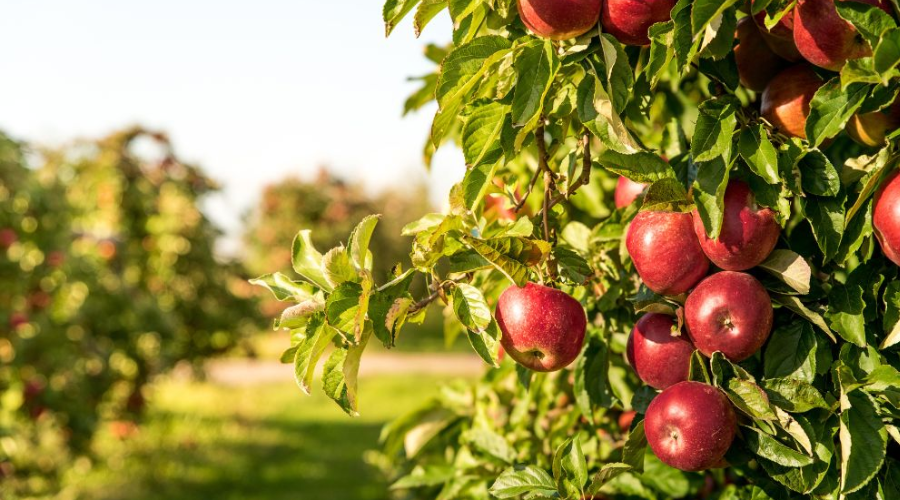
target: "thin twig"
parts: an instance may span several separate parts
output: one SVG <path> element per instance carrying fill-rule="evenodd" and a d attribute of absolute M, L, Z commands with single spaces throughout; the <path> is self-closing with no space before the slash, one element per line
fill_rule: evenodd
<path fill-rule="evenodd" d="M 431 294 L 412 305 L 407 312 L 408 315 L 412 315 L 428 306 L 438 298 L 440 297 L 445 288 L 463 281 L 469 276 L 466 277 L 448 280 L 443 281 L 433 287 L 433 290 Z"/>
<path fill-rule="evenodd" d="M 514 212 L 518 213 L 522 209 L 526 203 L 529 196 L 533 190 L 536 184 L 536 182 L 539 176 L 540 170 L 539 170 L 533 174 L 533 175 L 526 191 L 523 197 L 518 202 L 514 208 Z"/>
<path fill-rule="evenodd" d="M 592 164 L 590 145 L 590 135 L 586 133 L 582 136 L 583 154 L 582 170 L 580 176 L 567 188 L 565 193 L 559 193 L 550 201 L 549 205 L 541 210 L 548 210 L 558 204 L 572 196 L 579 188 L 590 183 L 591 168 Z"/>

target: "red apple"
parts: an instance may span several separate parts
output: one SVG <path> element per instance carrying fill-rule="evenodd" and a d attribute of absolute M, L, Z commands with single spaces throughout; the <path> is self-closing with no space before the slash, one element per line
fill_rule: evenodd
<path fill-rule="evenodd" d="M 705 276 L 708 270 L 709 262 L 704 254 L 694 233 L 691 215 L 686 213 L 657 211 L 639 212 L 630 225 L 626 237 L 626 246 L 638 273 L 646 286 L 655 292 L 664 295 L 678 295 L 686 292 Z"/>
<path fill-rule="evenodd" d="M 713 264 L 725 270 L 738 271 L 749 269 L 756 266 L 765 260 L 775 247 L 781 231 L 773 210 L 758 206 L 753 193 L 745 182 L 736 180 L 729 182 L 724 197 L 724 215 L 720 236 L 716 239 L 708 238 L 702 221 L 697 210 L 693 212 L 694 229 L 704 252 Z"/>
<path fill-rule="evenodd" d="M 640 46 L 649 45 L 648 30 L 653 24 L 667 21 L 671 19 L 671 11 L 677 0 L 604 0 L 602 8 L 601 24 L 604 32 L 611 34 L 622 44 Z"/>
<path fill-rule="evenodd" d="M 29 318 L 26 314 L 19 312 L 13 312 L 10 316 L 9 321 L 10 329 L 15 330 L 21 325 L 29 323 Z"/>
<path fill-rule="evenodd" d="M 47 255 L 46 263 L 51 267 L 56 268 L 60 267 L 64 264 L 65 260 L 65 253 L 61 251 L 52 251 Z"/>
<path fill-rule="evenodd" d="M 757 13 L 753 18 L 761 33 L 763 39 L 773 52 L 788 61 L 793 62 L 801 61 L 802 57 L 794 41 L 794 16 L 793 9 L 784 15 L 775 26 L 770 29 L 766 28 L 765 22 L 766 12 L 764 11 Z"/>
<path fill-rule="evenodd" d="M 846 61 L 872 55 L 871 47 L 850 23 L 840 17 L 836 10 L 834 0 L 799 0 L 794 10 L 794 40 L 801 55 L 808 61 L 820 67 L 834 71 L 840 71 Z M 879 7 L 890 15 L 890 10 L 886 2 L 881 0 L 838 0 L 842 1 L 855 1 Z"/>
<path fill-rule="evenodd" d="M 810 111 L 810 103 L 817 90 L 825 83 L 808 64 L 797 64 L 779 73 L 768 85 L 762 95 L 761 110 L 761 115 L 781 132 L 792 137 L 806 138 L 805 124 Z"/>
<path fill-rule="evenodd" d="M 685 304 L 685 317 L 689 335 L 697 349 L 707 356 L 711 356 L 715 351 L 720 351 L 731 361 L 738 362 L 750 357 L 760 349 L 770 335 L 773 319 L 773 310 L 769 294 L 755 278 L 748 274 L 739 272 L 725 271 L 711 275 L 701 282 L 689 295 Z"/>
<path fill-rule="evenodd" d="M 14 230 L 10 228 L 4 228 L 0 230 L 0 248 L 7 248 L 11 246 L 18 240 L 18 236 Z"/>
<path fill-rule="evenodd" d="M 650 403 L 645 418 L 645 431 L 648 443 L 656 456 L 666 464 L 684 471 L 701 471 L 720 465 L 734 438 L 737 426 L 736 415 L 727 397 L 715 387 L 698 382 L 684 381 L 672 386 L 665 390 Z"/>
<path fill-rule="evenodd" d="M 632 410 L 624 411 L 619 415 L 617 420 L 620 430 L 624 433 L 628 431 L 636 415 L 636 412 Z"/>
<path fill-rule="evenodd" d="M 528 282 L 525 287 L 510 286 L 499 297 L 496 312 L 496 319 L 502 333 L 501 343 L 507 354 L 518 363 L 534 371 L 545 372 L 560 370 L 575 360 L 582 348 L 586 327 L 586 316 L 581 304 L 566 293 L 556 289 Z"/>
<path fill-rule="evenodd" d="M 674 318 L 664 314 L 650 313 L 645 315 L 635 324 L 629 339 L 629 345 L 632 346 L 633 368 L 644 383 L 656 389 L 664 389 L 688 378 L 690 366 L 690 359 L 695 347 L 684 336 L 676 335 Z"/>
<path fill-rule="evenodd" d="M 622 208 L 627 206 L 634 202 L 637 198 L 637 197 L 643 193 L 647 186 L 646 184 L 636 182 L 624 176 L 620 176 L 617 182 L 614 195 L 614 201 L 616 208 Z"/>
<path fill-rule="evenodd" d="M 885 109 L 863 114 L 856 114 L 851 117 L 845 129 L 850 137 L 858 143 L 867 146 L 874 147 L 883 146 L 887 135 L 900 127 L 900 99 Z"/>
<path fill-rule="evenodd" d="M 900 175 L 894 172 L 885 182 L 876 194 L 873 222 L 876 236 L 886 257 L 900 267 Z"/>
<path fill-rule="evenodd" d="M 518 9 L 520 17 L 527 28 L 537 36 L 557 40 L 569 39 L 582 35 L 594 27 L 599 19 L 602 0 L 518 0 Z"/>
<path fill-rule="evenodd" d="M 772 51 L 767 44 L 755 23 L 749 18 L 743 18 L 738 22 L 737 33 L 739 43 L 734 49 L 735 59 L 741 84 L 748 89 L 758 92 L 762 92 L 770 81 L 782 70 L 787 67 L 788 63 Z"/>

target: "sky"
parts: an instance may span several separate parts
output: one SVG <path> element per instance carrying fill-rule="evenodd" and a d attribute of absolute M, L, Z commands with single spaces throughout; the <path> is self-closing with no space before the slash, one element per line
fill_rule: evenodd
<path fill-rule="evenodd" d="M 18 139 L 51 146 L 79 138 L 98 137 L 125 126 L 138 124 L 168 132 L 179 157 L 199 165 L 225 188 L 205 205 L 207 213 L 231 235 L 225 251 L 234 251 L 242 214 L 255 204 L 263 186 L 292 174 L 307 178 L 325 164 L 344 179 L 359 181 L 374 193 L 391 185 L 416 185 L 415 179 L 426 179 L 433 202 L 441 206 L 452 183 L 461 178 L 465 169 L 460 151 L 448 145 L 437 154 L 430 174 L 425 171 L 420 155 L 435 107 L 402 118 L 403 101 L 418 85 L 406 77 L 431 72 L 432 64 L 421 55 L 427 42 L 445 43 L 450 37 L 450 21 L 445 12 L 433 21 L 419 39 L 415 39 L 409 18 L 385 40 L 380 0 L 345 0 L 341 2 L 310 0 L 153 0 L 1 0 L 0 5 L 0 45 L 3 49 L 0 82 L 0 129 Z"/>

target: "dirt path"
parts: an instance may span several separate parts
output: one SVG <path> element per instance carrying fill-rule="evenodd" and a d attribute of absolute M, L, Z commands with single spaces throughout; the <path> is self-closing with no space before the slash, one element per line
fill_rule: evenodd
<path fill-rule="evenodd" d="M 434 374 L 454 376 L 477 376 L 483 373 L 486 367 L 485 363 L 475 355 L 460 354 L 398 353 L 374 353 L 363 357 L 360 367 L 360 376 L 384 374 Z M 219 384 L 235 386 L 288 381 L 293 379 L 293 366 L 289 364 L 282 364 L 276 361 L 243 359 L 220 359 L 208 361 L 206 369 L 209 380 Z"/>

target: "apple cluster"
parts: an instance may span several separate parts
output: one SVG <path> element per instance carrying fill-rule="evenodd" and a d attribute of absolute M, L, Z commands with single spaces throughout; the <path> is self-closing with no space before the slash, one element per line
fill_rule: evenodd
<path fill-rule="evenodd" d="M 717 350 L 734 363 L 742 361 L 756 353 L 768 339 L 773 323 L 773 310 L 768 292 L 754 277 L 744 272 L 764 262 L 776 245 L 781 229 L 771 209 L 758 206 L 748 185 L 739 179 L 728 183 L 724 197 L 724 216 L 720 234 L 715 238 L 708 237 L 698 212 L 642 211 L 633 219 L 626 236 L 626 246 L 640 278 L 649 289 L 661 295 L 686 297 L 684 311 L 687 335 L 683 335 L 674 317 L 650 312 L 638 320 L 628 340 L 627 355 L 630 364 L 644 383 L 663 392 L 648 406 L 645 428 L 649 445 L 662 461 L 674 467 L 691 472 L 719 466 L 734 437 L 736 426 L 734 410 L 724 393 L 711 386 L 688 380 L 691 356 L 696 349 L 709 358 Z M 712 263 L 719 271 L 708 275 Z M 635 188 L 620 182 L 622 190 Z M 623 195 L 622 203 L 630 201 Z"/>

